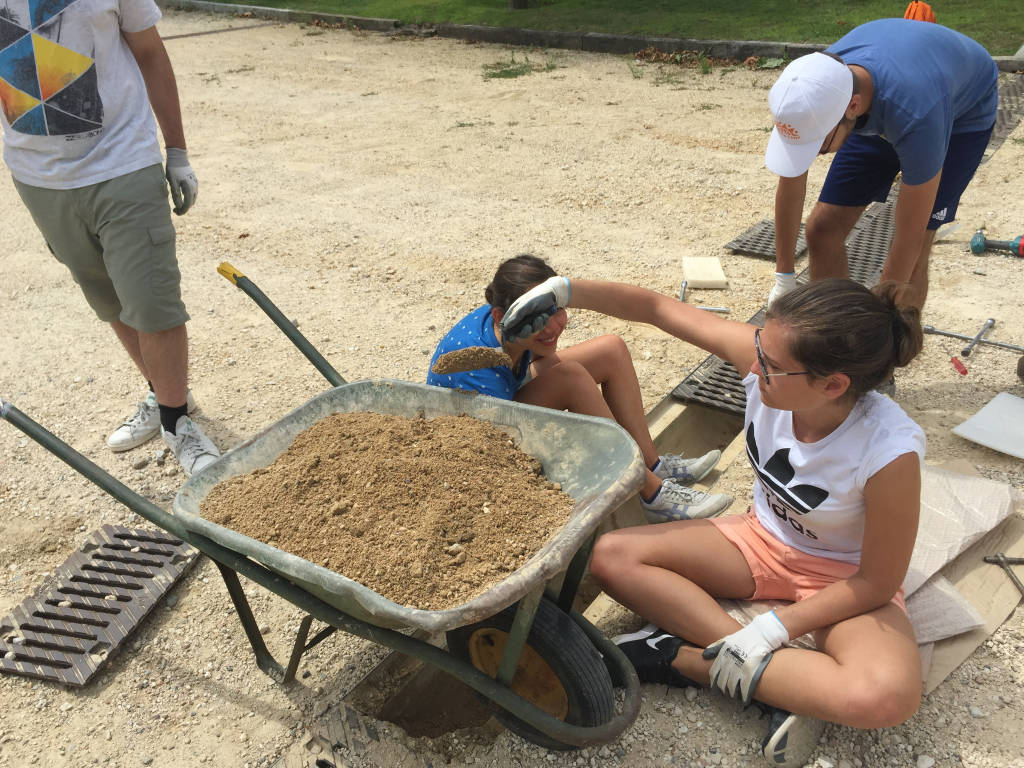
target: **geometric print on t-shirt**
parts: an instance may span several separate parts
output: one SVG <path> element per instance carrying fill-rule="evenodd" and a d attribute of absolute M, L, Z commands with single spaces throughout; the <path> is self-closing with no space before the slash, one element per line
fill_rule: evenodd
<path fill-rule="evenodd" d="M 102 127 L 103 107 L 100 99 L 94 59 L 60 44 L 63 14 L 76 0 L 7 0 L 0 8 L 0 105 L 11 129 L 25 134 L 54 136 L 88 132 Z"/>

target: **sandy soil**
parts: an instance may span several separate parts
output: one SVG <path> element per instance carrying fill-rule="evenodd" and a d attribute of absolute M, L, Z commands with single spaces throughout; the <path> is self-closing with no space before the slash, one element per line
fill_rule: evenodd
<path fill-rule="evenodd" d="M 514 446 L 510 437 L 492 424 L 465 416 L 414 419 L 374 413 L 343 413 L 320 420 L 298 435 L 290 447 L 270 465 L 217 484 L 200 504 L 203 517 L 316 564 L 338 572 L 401 605 L 424 610 L 441 610 L 462 605 L 500 582 L 538 552 L 554 531 L 564 525 L 573 507 L 573 500 L 544 476 L 540 461 Z"/>
<path fill-rule="evenodd" d="M 192 386 L 201 406 L 199 422 L 223 449 L 232 447 L 324 389 L 326 383 L 251 301 L 215 273 L 216 264 L 227 259 L 257 282 L 347 379 L 381 376 L 422 381 L 435 343 L 457 318 L 483 301 L 483 289 L 500 260 L 525 249 L 546 257 L 563 275 L 621 279 L 677 295 L 683 255 L 721 255 L 730 290 L 689 292 L 690 302 L 730 306 L 734 318 L 747 319 L 763 304 L 770 286 L 771 263 L 725 253 L 722 245 L 771 212 L 775 181 L 761 161 L 769 127 L 766 96 L 777 72 L 718 68 L 708 75 L 613 57 L 554 51 L 514 51 L 544 70 L 516 79 L 483 79 L 483 66 L 511 58 L 503 47 L 412 39 L 174 12 L 160 24 L 178 75 L 191 156 L 202 187 L 196 208 L 176 223 L 191 337 Z M 90 686 L 78 691 L 16 677 L 1 677 L 0 766 L 270 765 L 385 655 L 378 646 L 337 634 L 307 655 L 297 684 L 283 689 L 258 671 L 214 565 L 204 559 Z M 168 506 L 184 477 L 152 460 L 156 442 L 119 456 L 106 450 L 104 439 L 143 395 L 143 384 L 105 326 L 95 320 L 62 267 L 51 259 L 8 179 L 0 178 L 4 233 L 0 393 L 130 486 Z M 929 698 L 905 726 L 872 734 L 831 727 L 814 757 L 820 766 L 1024 766 L 1020 713 L 1024 699 L 1024 612 L 1019 611 Z M 638 723 L 614 744 L 557 757 L 489 727 L 413 748 L 454 765 L 759 765 L 752 752 L 765 723 L 716 696 L 649 687 Z M 6 613 L 35 591 L 93 529 L 139 519 L 9 425 L 0 429 L 0 613 Z M 978 174 L 959 208 L 963 227 L 935 246 L 927 323 L 972 336 L 992 316 L 992 338 L 1021 344 L 1020 260 L 965 252 L 965 243 L 979 224 L 1000 239 L 1021 234 L 1024 130 L 1020 127 Z M 949 430 L 1003 390 L 1024 396 L 1011 351 L 979 347 L 961 377 L 949 363 L 963 344 L 931 335 L 919 360 L 897 376 L 897 400 L 928 430 L 929 461 L 966 457 L 985 475 L 1024 488 L 1023 463 L 955 437 Z M 631 346 L 648 408 L 669 391 L 705 354 L 651 330 L 579 312 L 566 335 L 568 344 L 608 330 L 622 334 Z M 245 586 L 274 653 L 285 656 L 301 614 L 276 596 Z M 743 503 L 751 483 L 750 471 L 736 465 L 720 483 Z M 815 188 L 826 171 L 821 162 L 810 173 Z M 382 738 L 409 743 L 391 727 Z"/>

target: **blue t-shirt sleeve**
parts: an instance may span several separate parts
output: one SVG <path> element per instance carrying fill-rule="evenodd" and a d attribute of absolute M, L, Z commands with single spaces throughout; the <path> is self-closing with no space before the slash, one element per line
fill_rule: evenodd
<path fill-rule="evenodd" d="M 494 332 L 489 305 L 484 305 L 460 320 L 440 342 L 431 359 L 426 380 L 427 384 L 477 393 L 507 400 L 513 399 L 526 375 L 516 376 L 509 366 L 498 366 L 449 374 L 437 374 L 432 371 L 435 362 L 442 355 L 455 350 L 475 346 L 500 347 Z"/>

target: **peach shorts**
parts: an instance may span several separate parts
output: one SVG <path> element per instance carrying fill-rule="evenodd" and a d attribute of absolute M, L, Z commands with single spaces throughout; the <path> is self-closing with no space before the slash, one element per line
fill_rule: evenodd
<path fill-rule="evenodd" d="M 744 514 L 708 519 L 741 552 L 751 570 L 756 585 L 751 600 L 774 599 L 797 601 L 807 598 L 830 584 L 854 575 L 858 569 L 857 565 L 811 555 L 784 544 L 765 529 L 751 510 Z M 891 600 L 906 612 L 902 587 Z"/>

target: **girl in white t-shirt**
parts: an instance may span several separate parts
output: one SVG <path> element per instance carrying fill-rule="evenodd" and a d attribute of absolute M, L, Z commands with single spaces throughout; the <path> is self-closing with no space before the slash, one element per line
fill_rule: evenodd
<path fill-rule="evenodd" d="M 896 306 L 897 287 L 890 282 L 871 291 L 850 280 L 833 279 L 810 283 L 778 299 L 768 311 L 764 328 L 729 320 L 636 286 L 553 277 L 512 304 L 501 322 L 503 335 L 513 338 L 553 306 L 552 296 L 568 296 L 566 304 L 652 325 L 719 356 L 743 372 L 747 398 L 744 424 L 747 454 L 756 475 L 752 509 L 745 515 L 619 529 L 597 540 L 590 569 L 610 596 L 655 624 L 615 640 L 646 682 L 712 685 L 749 704 L 755 696 L 773 715 L 763 754 L 772 765 L 803 765 L 827 720 L 859 728 L 876 728 L 900 724 L 918 709 L 921 691 L 921 663 L 900 590 L 916 539 L 924 433 L 893 401 L 873 390 L 889 380 L 895 367 L 907 365 L 921 349 L 923 338 L 918 309 Z M 715 598 L 793 600 L 742 627 L 721 608 Z M 787 641 L 812 631 L 819 651 L 785 647 Z"/>

